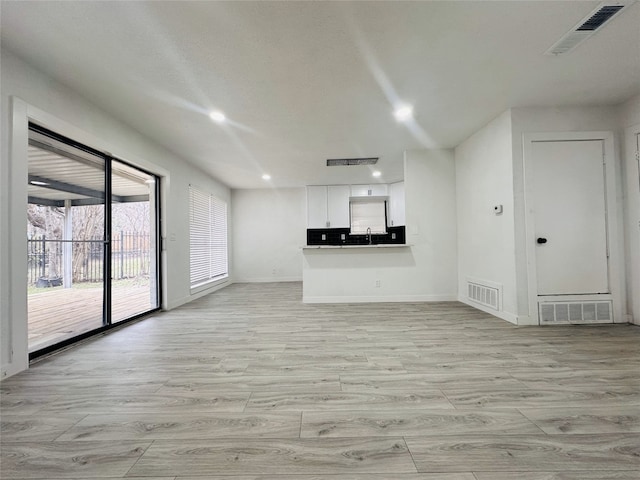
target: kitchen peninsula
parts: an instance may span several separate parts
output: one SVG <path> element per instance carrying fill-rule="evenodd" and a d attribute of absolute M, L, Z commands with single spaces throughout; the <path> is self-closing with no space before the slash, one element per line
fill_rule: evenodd
<path fill-rule="evenodd" d="M 307 245 L 303 247 L 303 301 L 307 303 L 389 301 L 388 294 L 396 295 L 391 286 L 398 283 L 393 274 L 401 275 L 400 269 L 414 265 L 411 248 L 406 244 L 404 210 L 404 182 L 394 184 L 315 186 L 307 187 L 308 226 L 307 233 Z"/>
<path fill-rule="evenodd" d="M 410 244 L 390 244 L 372 245 L 307 246 L 303 247 L 303 303 L 343 303 L 399 301 L 399 294 L 404 301 L 419 301 L 424 299 L 409 295 L 403 294 L 400 287 L 406 280 L 406 269 L 415 268 L 415 261 Z"/>
<path fill-rule="evenodd" d="M 308 240 L 300 251 L 302 259 L 303 303 L 428 302 L 457 301 L 456 218 L 455 168 L 452 150 L 422 151 L 405 151 L 404 181 L 397 185 L 389 184 L 386 191 L 372 191 L 371 196 L 389 196 L 387 226 L 392 228 L 403 226 L 406 238 L 393 246 L 374 246 L 331 248 L 308 248 Z M 342 211 L 343 219 L 336 208 L 341 202 L 321 196 L 331 188 L 332 193 L 341 192 L 349 201 L 349 186 L 339 185 L 335 187 L 321 187 L 311 189 L 320 191 L 320 200 L 307 190 L 307 229 L 331 228 L 344 221 L 343 227 L 349 229 L 349 212 Z M 330 204 L 332 217 L 328 219 L 327 208 Z M 327 235 L 324 241 L 326 246 L 332 238 Z M 403 191 L 400 198 L 393 194 L 399 190 Z M 402 199 L 402 203 L 394 202 L 394 197 Z M 492 211 L 490 219 L 497 219 Z M 366 234 L 354 238 L 365 239 Z M 372 232 L 372 244 L 376 237 Z M 351 238 L 345 235 L 345 243 Z"/>

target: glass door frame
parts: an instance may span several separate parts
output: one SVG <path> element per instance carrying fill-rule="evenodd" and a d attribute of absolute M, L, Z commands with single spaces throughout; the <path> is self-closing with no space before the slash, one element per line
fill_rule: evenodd
<path fill-rule="evenodd" d="M 96 156 L 104 160 L 104 189 L 105 195 L 104 204 L 103 268 L 103 309 L 102 326 L 37 350 L 29 353 L 29 361 L 73 344 L 87 338 L 126 324 L 161 309 L 162 301 L 162 281 L 161 228 L 161 224 L 160 177 L 155 174 L 105 152 L 100 151 L 66 137 L 30 121 L 29 130 L 48 137 L 52 139 Z M 155 232 L 152 236 L 154 240 L 154 255 L 152 260 L 156 262 L 155 296 L 157 300 L 157 306 L 150 309 L 114 323 L 112 317 L 112 202 L 113 195 L 112 188 L 112 161 L 121 163 L 153 177 L 154 201 L 152 206 Z"/>

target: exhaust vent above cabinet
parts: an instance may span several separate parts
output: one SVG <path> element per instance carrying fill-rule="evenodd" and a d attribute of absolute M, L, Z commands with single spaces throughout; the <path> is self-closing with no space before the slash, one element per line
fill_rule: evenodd
<path fill-rule="evenodd" d="M 343 166 L 366 165 L 372 165 L 377 163 L 379 157 L 367 157 L 365 158 L 354 158 L 332 159 L 327 159 L 326 164 L 328 166 Z"/>
<path fill-rule="evenodd" d="M 550 55 L 558 55 L 567 53 L 575 49 L 578 45 L 591 36 L 606 23 L 621 12 L 627 6 L 634 1 L 627 1 L 625 2 L 608 2 L 600 5 L 583 19 L 551 47 L 545 54 Z"/>

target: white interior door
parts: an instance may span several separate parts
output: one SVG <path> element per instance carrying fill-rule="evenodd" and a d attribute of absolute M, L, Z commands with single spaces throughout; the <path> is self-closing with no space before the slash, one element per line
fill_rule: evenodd
<path fill-rule="evenodd" d="M 547 141 L 533 142 L 533 185 L 536 252 L 537 287 L 539 295 L 593 294 L 609 293 L 607 251 L 606 199 L 604 165 L 604 146 L 601 140 L 581 141 Z"/>

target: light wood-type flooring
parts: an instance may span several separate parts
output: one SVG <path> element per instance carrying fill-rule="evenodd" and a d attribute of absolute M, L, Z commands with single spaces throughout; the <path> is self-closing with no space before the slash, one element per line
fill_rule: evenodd
<path fill-rule="evenodd" d="M 267 480 L 638 480 L 640 476 L 640 328 L 627 325 L 520 328 L 459 303 L 303 305 L 300 283 L 236 284 L 170 312 L 161 313 L 38 362 L 30 370 L 1 382 L 1 479 L 26 479 Z"/>

